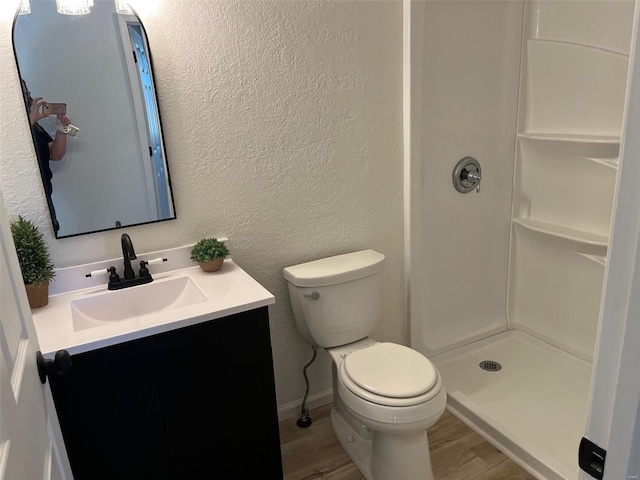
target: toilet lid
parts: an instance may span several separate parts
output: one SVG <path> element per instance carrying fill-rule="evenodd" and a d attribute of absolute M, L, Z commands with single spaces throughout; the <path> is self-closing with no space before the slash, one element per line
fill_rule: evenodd
<path fill-rule="evenodd" d="M 430 361 L 420 353 L 407 347 L 391 343 L 380 343 L 357 351 L 347 355 L 344 361 L 344 370 L 353 382 L 363 389 L 380 396 L 396 398 L 407 398 L 421 395 L 433 388 L 437 379 L 436 371 Z"/>

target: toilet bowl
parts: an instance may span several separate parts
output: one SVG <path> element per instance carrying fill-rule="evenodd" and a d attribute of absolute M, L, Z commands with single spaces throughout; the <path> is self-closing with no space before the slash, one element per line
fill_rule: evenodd
<path fill-rule="evenodd" d="M 331 414 L 332 428 L 340 444 L 367 480 L 433 480 L 427 434 L 426 430 L 440 418 L 446 406 L 446 394 L 440 374 L 434 365 L 420 353 L 402 345 L 374 340 L 368 336 L 379 321 L 381 308 L 383 255 L 373 250 L 365 250 L 314 261 L 285 268 L 284 275 L 289 283 L 289 291 L 296 325 L 303 339 L 312 345 L 324 348 L 332 356 L 333 407 Z"/>
<path fill-rule="evenodd" d="M 337 439 L 345 451 L 367 479 L 383 480 L 400 479 L 433 480 L 426 430 L 432 426 L 442 415 L 446 406 L 446 395 L 439 372 L 428 359 L 417 352 L 401 345 L 375 342 L 368 338 L 354 344 L 328 349 L 334 363 L 334 408 L 331 413 L 332 426 Z M 372 368 L 365 368 L 368 362 Z"/>
<path fill-rule="evenodd" d="M 439 417 L 446 404 L 446 398 L 439 373 L 430 361 L 417 352 L 401 345 L 390 343 L 378 343 L 374 345 L 352 353 L 340 361 L 329 351 L 337 365 L 339 381 L 338 386 L 341 397 L 350 410 L 364 419 L 363 422 L 379 425 L 375 430 L 386 430 L 393 434 L 405 430 L 426 429 L 433 425 L 434 417 Z"/>

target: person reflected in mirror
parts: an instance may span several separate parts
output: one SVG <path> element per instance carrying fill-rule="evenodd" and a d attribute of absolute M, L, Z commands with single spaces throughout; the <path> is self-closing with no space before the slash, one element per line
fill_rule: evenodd
<path fill-rule="evenodd" d="M 52 180 L 53 174 L 49 164 L 50 161 L 61 161 L 67 152 L 67 135 L 61 132 L 59 127 L 54 139 L 38 122 L 50 115 L 42 113 L 42 106 L 48 103 L 41 97 L 32 98 L 29 90 L 25 81 L 21 79 L 22 90 L 29 120 L 41 176 L 49 209 L 51 215 L 54 231 L 57 233 L 60 227 L 57 218 L 52 198 L 53 187 Z M 57 115 L 60 126 L 64 127 L 70 124 L 70 120 L 64 115 Z"/>

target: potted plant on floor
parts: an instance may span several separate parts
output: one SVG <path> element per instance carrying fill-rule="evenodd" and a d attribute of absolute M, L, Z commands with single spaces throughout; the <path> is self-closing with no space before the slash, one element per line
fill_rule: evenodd
<path fill-rule="evenodd" d="M 11 223 L 11 230 L 29 302 L 31 308 L 39 308 L 48 305 L 48 292 L 49 282 L 55 275 L 54 266 L 51 261 L 48 249 L 41 232 L 32 222 L 19 216 L 17 221 Z"/>
<path fill-rule="evenodd" d="M 219 270 L 222 266 L 224 259 L 230 252 L 223 241 L 220 241 L 215 238 L 204 238 L 195 244 L 191 251 L 191 260 L 197 262 L 202 269 L 206 272 L 213 272 Z"/>

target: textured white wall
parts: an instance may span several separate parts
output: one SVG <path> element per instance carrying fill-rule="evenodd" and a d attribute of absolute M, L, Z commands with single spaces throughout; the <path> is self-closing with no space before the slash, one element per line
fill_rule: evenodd
<path fill-rule="evenodd" d="M 305 391 L 301 369 L 310 357 L 311 349 L 299 338 L 293 322 L 282 268 L 304 261 L 370 247 L 386 254 L 383 318 L 374 335 L 376 339 L 406 343 L 403 281 L 402 128 L 402 7 L 401 1 L 184 1 L 158 0 L 156 12 L 142 17 L 149 36 L 177 210 L 178 220 L 126 229 L 140 252 L 187 244 L 207 235 L 230 236 L 233 259 L 275 295 L 277 304 L 269 309 L 279 405 L 301 399 Z M 0 78 L 2 86 L 0 128 L 0 186 L 9 214 L 27 216 L 45 229 L 55 264 L 61 267 L 120 255 L 119 231 L 59 240 L 53 240 L 24 113 L 11 44 L 11 16 L 3 5 L 0 29 Z M 330 362 L 324 351 L 309 371 L 312 393 L 330 389 Z M 46 45 L 54 55 L 60 45 Z"/>

